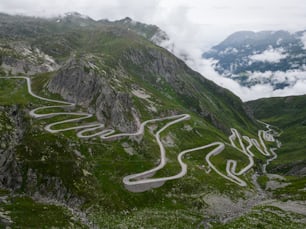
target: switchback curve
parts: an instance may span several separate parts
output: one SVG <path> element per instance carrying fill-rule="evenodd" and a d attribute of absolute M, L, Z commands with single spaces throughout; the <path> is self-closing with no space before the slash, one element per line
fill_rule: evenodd
<path fill-rule="evenodd" d="M 276 155 L 273 148 L 270 153 L 263 140 L 274 141 L 273 135 L 269 133 L 272 130 L 267 125 L 268 131 L 259 130 L 258 135 L 260 143 L 255 139 L 251 139 L 246 136 L 241 137 L 239 133 L 235 128 L 231 128 L 232 133 L 229 137 L 230 145 L 248 157 L 249 161 L 249 164 L 238 172 L 237 171 L 237 161 L 233 160 L 228 160 L 226 166 L 226 175 L 215 167 L 210 158 L 219 154 L 224 150 L 225 146 L 223 142 L 216 142 L 202 146 L 185 150 L 179 153 L 177 157 L 181 170 L 178 174 L 168 177 L 152 178 L 156 172 L 163 168 L 166 164 L 166 151 L 160 137 L 160 134 L 169 127 L 175 124 L 186 120 L 190 118 L 190 114 L 182 114 L 148 120 L 141 123 L 137 131 L 133 133 L 118 133 L 117 135 L 113 129 L 106 129 L 103 123 L 93 123 L 60 129 L 56 129 L 53 127 L 63 124 L 71 123 L 92 118 L 93 114 L 82 112 L 61 112 L 41 113 L 38 111 L 46 110 L 52 108 L 67 108 L 71 109 L 77 105 L 75 103 L 45 98 L 35 94 L 32 90 L 30 77 L 13 76 L 11 77 L 0 77 L 3 79 L 24 79 L 27 83 L 28 93 L 32 96 L 41 100 L 53 103 L 57 103 L 59 105 L 43 106 L 30 111 L 30 116 L 34 118 L 48 118 L 65 115 L 76 116 L 76 118 L 69 119 L 52 123 L 45 126 L 44 129 L 51 133 L 56 133 L 71 130 L 77 130 L 77 137 L 86 139 L 99 136 L 102 140 L 124 137 L 142 135 L 146 125 L 151 123 L 169 120 L 170 121 L 160 129 L 154 135 L 160 149 L 160 164 L 149 170 L 140 173 L 128 175 L 123 178 L 123 182 L 126 189 L 133 192 L 142 192 L 154 188 L 162 186 L 167 181 L 182 178 L 187 172 L 187 166 L 182 159 L 185 154 L 209 148 L 214 148 L 206 155 L 205 159 L 211 169 L 213 169 L 217 174 L 230 181 L 235 183 L 240 186 L 247 186 L 246 182 L 238 177 L 244 174 L 252 168 L 254 164 L 253 156 L 254 156 L 250 149 L 253 146 L 257 148 L 259 152 L 266 156 L 274 155 L 273 159 L 275 159 Z M 245 148 L 242 138 L 247 141 L 249 145 Z M 238 139 L 240 148 L 234 143 L 235 139 Z M 101 130 L 90 135 L 84 133 L 97 131 L 97 130 Z"/>

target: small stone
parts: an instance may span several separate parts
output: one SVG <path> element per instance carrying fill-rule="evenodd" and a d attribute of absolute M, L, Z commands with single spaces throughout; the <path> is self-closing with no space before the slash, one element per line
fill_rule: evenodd
<path fill-rule="evenodd" d="M 7 147 L 5 143 L 3 141 L 1 144 L 1 148 L 4 149 Z"/>
<path fill-rule="evenodd" d="M 93 174 L 84 169 L 82 169 L 83 175 L 86 176 L 92 175 Z"/>

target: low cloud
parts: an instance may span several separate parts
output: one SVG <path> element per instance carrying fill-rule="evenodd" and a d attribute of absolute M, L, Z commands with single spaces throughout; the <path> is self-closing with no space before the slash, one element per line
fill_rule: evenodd
<path fill-rule="evenodd" d="M 306 32 L 304 32 L 301 38 L 301 40 L 304 46 L 305 51 L 306 49 Z"/>
<path fill-rule="evenodd" d="M 277 63 L 281 60 L 287 57 L 287 54 L 285 54 L 283 49 L 280 49 L 282 48 L 277 49 L 270 48 L 259 54 L 255 54 L 249 57 L 251 60 L 255 61 L 264 62 Z"/>
<path fill-rule="evenodd" d="M 220 86 L 228 89 L 241 98 L 242 101 L 246 101 L 255 100 L 260 98 L 277 97 L 282 97 L 290 95 L 302 95 L 306 93 L 306 71 L 299 70 L 295 70 L 284 72 L 279 71 L 277 72 L 266 72 L 262 73 L 258 72 L 254 72 L 250 77 L 253 77 L 258 79 L 269 78 L 273 75 L 275 79 L 279 78 L 279 81 L 286 80 L 291 83 L 290 85 L 281 89 L 274 90 L 274 88 L 270 83 L 262 84 L 258 84 L 251 87 L 246 87 L 242 86 L 237 82 L 230 78 L 226 78 L 215 71 L 214 66 L 216 63 L 216 61 L 212 59 L 202 59 L 199 57 L 195 59 L 190 58 L 187 62 L 188 65 L 199 72 L 205 77 L 213 81 Z"/>
<path fill-rule="evenodd" d="M 273 71 L 257 72 L 249 72 L 249 81 L 258 80 L 256 81 L 264 83 L 268 79 L 275 83 L 284 83 L 288 84 L 292 86 L 301 80 L 306 80 L 306 66 L 302 66 L 301 69 L 297 69 L 285 71 L 279 71 L 271 72 Z"/>

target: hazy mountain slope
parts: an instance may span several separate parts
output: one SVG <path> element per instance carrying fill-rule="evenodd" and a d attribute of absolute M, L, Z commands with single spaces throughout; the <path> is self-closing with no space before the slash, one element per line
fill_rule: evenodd
<path fill-rule="evenodd" d="M 263 31 L 259 32 L 241 31 L 232 34 L 222 42 L 203 54 L 203 58 L 211 58 L 217 61 L 214 67 L 223 76 L 232 78 L 244 86 L 252 86 L 258 84 L 267 84 L 273 86 L 274 89 L 280 89 L 285 87 L 294 85 L 298 79 L 302 78 L 306 63 L 305 60 L 306 52 L 304 38 L 305 31 L 290 33 L 286 31 Z"/>

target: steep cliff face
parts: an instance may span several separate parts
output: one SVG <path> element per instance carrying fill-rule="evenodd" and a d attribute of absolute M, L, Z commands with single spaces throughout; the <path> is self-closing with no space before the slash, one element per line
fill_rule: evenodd
<path fill-rule="evenodd" d="M 20 188 L 22 183 L 22 177 L 20 167 L 16 157 L 16 147 L 20 142 L 23 135 L 24 128 L 23 127 L 23 114 L 22 110 L 17 107 L 19 106 L 13 106 L 11 107 L 0 107 L 1 117 L 0 129 L 1 133 L 0 161 L 0 188 L 10 189 L 15 190 Z"/>
<path fill-rule="evenodd" d="M 136 121 L 134 120 L 138 115 L 134 107 L 132 99 L 129 93 L 117 89 L 111 85 L 111 79 L 112 75 L 110 73 L 106 73 L 103 69 L 98 69 L 95 64 L 85 57 L 79 59 L 75 58 L 70 59 L 57 73 L 48 83 L 48 88 L 50 92 L 60 94 L 65 100 L 70 101 L 87 108 L 90 113 L 95 113 L 98 120 L 106 125 L 106 126 L 115 128 L 121 131 L 133 131 L 137 129 Z M 114 69 L 116 75 L 119 76 Z"/>
<path fill-rule="evenodd" d="M 62 177 L 46 173 L 36 168 L 35 162 L 40 160 L 45 161 L 48 159 L 41 159 L 40 155 L 34 153 L 35 147 L 40 148 L 36 145 L 25 145 L 25 141 L 32 133 L 28 133 L 29 125 L 25 119 L 26 111 L 21 107 L 15 105 L 11 106 L 0 106 L 0 130 L 1 134 L 0 157 L 0 189 L 12 190 L 17 191 L 23 189 L 28 194 L 34 198 L 49 202 L 49 201 L 53 201 L 64 203 L 71 207 L 78 208 L 84 201 L 82 198 L 71 192 L 64 182 Z M 28 156 L 28 161 L 22 160 L 24 156 L 29 153 L 37 159 L 30 159 Z"/>

